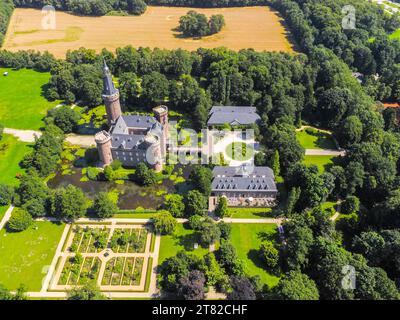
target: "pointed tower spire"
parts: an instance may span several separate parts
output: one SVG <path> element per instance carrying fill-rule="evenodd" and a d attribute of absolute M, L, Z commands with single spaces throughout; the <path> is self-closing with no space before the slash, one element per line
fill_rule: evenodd
<path fill-rule="evenodd" d="M 103 59 L 103 80 L 104 90 L 103 95 L 108 96 L 110 96 L 116 93 L 117 91 L 115 87 L 113 82 L 111 73 L 104 58 Z"/>
<path fill-rule="evenodd" d="M 120 97 L 118 88 L 116 89 L 113 82 L 111 73 L 104 58 L 103 59 L 103 79 L 104 89 L 102 97 L 106 107 L 107 116 L 109 125 L 115 124 L 118 119 L 122 114 L 119 97 Z"/>

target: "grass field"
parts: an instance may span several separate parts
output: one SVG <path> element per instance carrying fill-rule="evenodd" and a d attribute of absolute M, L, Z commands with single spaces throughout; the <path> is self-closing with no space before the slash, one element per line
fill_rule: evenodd
<path fill-rule="evenodd" d="M 18 181 L 15 174 L 23 173 L 23 169 L 20 168 L 19 163 L 27 153 L 31 152 L 31 148 L 29 144 L 18 141 L 18 139 L 11 135 L 5 134 L 4 133 L 3 138 L 0 142 L 0 183 L 15 185 Z"/>
<path fill-rule="evenodd" d="M 119 47 L 130 45 L 137 47 L 144 47 L 170 49 L 181 48 L 189 50 L 195 50 L 200 47 L 209 48 L 224 46 L 234 50 L 253 48 L 258 51 L 282 51 L 293 52 L 293 47 L 288 39 L 289 35 L 280 18 L 276 13 L 267 7 L 220 8 L 212 9 L 196 9 L 196 11 L 204 13 L 208 16 L 215 14 L 224 14 L 226 25 L 220 33 L 200 39 L 192 39 L 182 38 L 180 34 L 174 30 L 179 24 L 179 18 L 193 8 L 157 7 L 149 6 L 145 14 L 138 16 L 125 16 L 81 17 L 57 11 L 56 19 L 57 25 L 55 30 L 41 30 L 41 23 L 43 16 L 40 10 L 28 9 L 16 9 L 13 14 L 4 44 L 5 49 L 13 51 L 33 49 L 41 51 L 47 50 L 60 58 L 64 58 L 67 50 L 76 49 L 83 47 L 95 49 L 99 51 L 103 48 L 114 50 Z"/>
<path fill-rule="evenodd" d="M 296 132 L 297 138 L 301 145 L 306 149 L 337 149 L 330 135 L 327 133 L 314 128 L 308 128 Z"/>
<path fill-rule="evenodd" d="M 389 38 L 392 39 L 400 40 L 400 29 L 398 29 L 390 35 Z"/>
<path fill-rule="evenodd" d="M 0 222 L 3 217 L 9 206 L 0 206 Z"/>
<path fill-rule="evenodd" d="M 256 219 L 273 217 L 272 210 L 271 208 L 235 208 L 231 207 L 229 208 L 228 209 L 228 213 L 229 217 L 233 218 L 237 218 L 252 219 L 252 218 Z"/>
<path fill-rule="evenodd" d="M 178 224 L 174 235 L 162 236 L 161 241 L 159 256 L 159 265 L 168 258 L 174 256 L 180 251 L 185 251 L 188 253 L 194 254 L 199 256 L 203 256 L 209 252 L 209 248 L 204 248 L 200 246 L 196 249 L 194 249 L 194 245 L 197 241 L 193 230 L 189 229 L 186 225 L 182 224 Z"/>
<path fill-rule="evenodd" d="M 34 226 L 27 230 L 19 233 L 8 233 L 4 228 L 0 232 L 0 282 L 10 290 L 14 290 L 22 283 L 26 285 L 29 291 L 40 291 L 42 279 L 45 277 L 45 272 L 44 267 L 49 266 L 53 258 L 57 246 L 64 228 L 63 224 L 56 224 L 49 222 L 37 222 L 33 225 L 38 227 L 36 231 Z"/>
<path fill-rule="evenodd" d="M 251 276 L 260 275 L 261 281 L 271 287 L 277 284 L 280 279 L 276 276 L 272 275 L 267 272 L 264 267 L 258 256 L 258 250 L 264 238 L 272 236 L 276 231 L 276 224 L 232 224 L 232 242 L 236 249 L 239 257 L 245 262 L 248 274 Z"/>
<path fill-rule="evenodd" d="M 303 163 L 307 165 L 308 166 L 312 165 L 316 165 L 321 173 L 322 173 L 327 169 L 333 164 L 333 158 L 334 160 L 335 156 L 324 156 L 306 155 L 304 158 Z"/>
<path fill-rule="evenodd" d="M 16 71 L 10 69 L 0 68 L 0 122 L 6 127 L 17 129 L 24 129 L 37 130 L 43 125 L 42 118 L 46 115 L 47 110 L 57 105 L 59 102 L 48 102 L 42 95 L 42 87 L 48 83 L 50 77 L 50 73 L 40 73 L 32 70 L 24 69 Z M 10 72 L 8 77 L 1 75 L 6 71 Z"/>

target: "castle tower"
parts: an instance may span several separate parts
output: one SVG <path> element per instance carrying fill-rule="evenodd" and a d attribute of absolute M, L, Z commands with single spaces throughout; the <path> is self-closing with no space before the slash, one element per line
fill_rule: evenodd
<path fill-rule="evenodd" d="M 108 124 L 110 125 L 115 124 L 116 121 L 122 114 L 119 97 L 120 98 L 119 90 L 115 88 L 112 78 L 111 73 L 104 59 L 103 70 L 103 81 L 104 89 L 102 97 L 106 107 L 106 111 L 108 119 Z"/>
<path fill-rule="evenodd" d="M 102 132 L 98 132 L 95 136 L 95 140 L 97 147 L 101 163 L 104 166 L 110 165 L 113 161 L 113 159 L 111 151 L 111 136 L 108 132 L 104 131 L 100 131 Z"/>
<path fill-rule="evenodd" d="M 169 136 L 169 128 L 168 111 L 168 107 L 166 106 L 160 106 L 153 108 L 153 110 L 156 120 L 162 124 L 164 133 L 164 136 L 166 140 Z"/>
<path fill-rule="evenodd" d="M 152 167 L 156 172 L 161 172 L 163 168 L 163 164 L 162 151 L 160 142 L 160 138 L 157 135 L 149 134 L 145 137 L 145 142 L 147 146 L 148 147 L 146 156 L 148 161 Z"/>

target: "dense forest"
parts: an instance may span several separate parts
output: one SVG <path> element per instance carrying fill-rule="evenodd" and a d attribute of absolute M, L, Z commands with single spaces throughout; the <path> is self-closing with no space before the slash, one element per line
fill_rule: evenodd
<path fill-rule="evenodd" d="M 264 246 L 261 250 L 268 259 L 270 272 L 284 276 L 273 290 L 261 285 L 257 279 L 247 277 L 241 262 L 229 240 L 229 230 L 216 230 L 216 226 L 205 219 L 201 224 L 194 218 L 190 219 L 191 227 L 205 235 L 217 235 L 225 240 L 215 254 L 201 259 L 180 253 L 175 257 L 166 260 L 161 269 L 161 284 L 164 290 L 173 292 L 185 298 L 203 298 L 205 284 L 216 285 L 232 299 L 400 299 L 400 129 L 394 118 L 377 106 L 376 100 L 399 100 L 400 41 L 387 38 L 399 25 L 398 16 L 388 16 L 378 7 L 366 1 L 270 0 L 271 4 L 283 14 L 304 53 L 294 54 L 247 51 L 236 52 L 222 48 L 198 50 L 194 52 L 126 47 L 117 49 L 115 54 L 105 50 L 100 54 L 84 48 L 69 52 L 65 60 L 56 60 L 49 53 L 15 52 L 0 51 L 0 65 L 17 68 L 29 67 L 41 71 L 50 71 L 52 76 L 45 93 L 49 100 L 63 99 L 69 102 L 79 101 L 86 106 L 101 105 L 101 64 L 104 57 L 118 80 L 124 111 L 149 111 L 160 103 L 184 114 L 197 129 L 204 127 L 210 107 L 214 105 L 255 105 L 263 120 L 256 132 L 263 152 L 256 156 L 257 165 L 271 165 L 277 154 L 288 197 L 283 212 L 291 220 L 284 224 L 287 244 Z M 296 139 L 295 129 L 305 122 L 332 130 L 339 144 L 347 150 L 346 156 L 338 158 L 326 172 L 320 173 L 316 167 L 303 165 L 304 150 Z M 25 176 L 18 191 L 23 203 L 25 194 L 34 194 L 29 188 L 53 170 L 61 152 L 60 142 L 54 143 L 55 137 L 62 135 L 52 126 L 35 147 L 36 157 L 26 158 L 24 165 L 36 172 L 34 183 Z M 202 203 L 201 193 L 208 194 L 209 180 L 199 178 L 207 175 L 198 168 L 191 180 L 205 182 L 186 197 L 187 206 L 195 211 L 197 203 Z M 359 18 L 356 30 L 341 30 L 341 7 L 350 3 L 356 6 Z M 352 265 L 356 269 L 357 285 L 355 290 L 346 290 L 341 283 L 344 265 Z M 342 203 L 342 212 L 347 214 L 335 224 L 330 219 L 329 213 L 320 206 L 327 200 Z M 353 75 L 354 70 L 364 73 L 365 79 L 361 85 Z"/>
<path fill-rule="evenodd" d="M 376 100 L 400 101 L 400 84 L 398 80 L 400 76 L 400 42 L 395 39 L 390 39 L 389 35 L 400 28 L 400 20 L 399 15 L 389 14 L 377 5 L 366 1 L 328 0 L 268 0 L 270 4 L 282 13 L 303 50 L 307 52 L 315 46 L 322 45 L 331 50 L 354 70 L 360 72 L 365 76 L 363 82 L 367 92 Z M 356 29 L 342 29 L 342 21 L 344 17 L 342 10 L 347 5 L 352 5 L 355 9 Z"/>
<path fill-rule="evenodd" d="M 184 6 L 202 8 L 227 7 L 231 7 L 255 5 L 261 5 L 267 2 L 264 0 L 89 0 L 85 1 L 77 0 L 14 0 L 15 5 L 18 7 L 25 7 L 42 8 L 43 6 L 51 4 L 57 9 L 68 11 L 78 14 L 99 16 L 107 14 L 114 11 L 125 12 L 129 14 L 134 14 L 139 15 L 145 12 L 147 5 Z"/>

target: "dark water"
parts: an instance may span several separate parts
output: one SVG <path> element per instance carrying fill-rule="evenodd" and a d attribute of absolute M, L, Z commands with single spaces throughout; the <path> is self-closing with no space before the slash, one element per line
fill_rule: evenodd
<path fill-rule="evenodd" d="M 125 184 L 120 185 L 113 182 L 101 181 L 79 181 L 82 177 L 81 170 L 73 169 L 73 173 L 69 175 L 63 175 L 59 171 L 54 178 L 48 181 L 48 186 L 51 188 L 65 187 L 70 184 L 75 186 L 81 188 L 88 198 L 92 199 L 98 192 L 105 192 L 118 191 L 119 197 L 118 205 L 120 209 L 126 210 L 131 209 L 135 209 L 138 207 L 142 207 L 146 209 L 157 209 L 162 205 L 166 194 L 177 193 L 184 193 L 188 188 L 187 182 L 175 185 L 174 182 L 169 179 L 165 179 L 161 184 L 149 187 L 143 187 L 131 181 L 125 181 Z M 188 165 L 183 168 L 183 178 L 188 179 L 191 169 Z M 176 165 L 174 172 L 175 174 L 179 167 Z"/>

